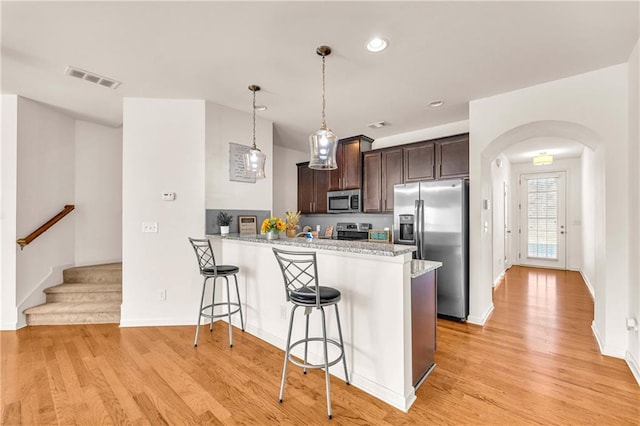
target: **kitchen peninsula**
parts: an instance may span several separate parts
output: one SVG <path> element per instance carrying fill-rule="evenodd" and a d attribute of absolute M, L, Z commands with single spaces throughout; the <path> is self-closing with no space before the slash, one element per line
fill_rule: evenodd
<path fill-rule="evenodd" d="M 290 306 L 285 300 L 285 291 L 282 276 L 272 251 L 272 246 L 287 250 L 317 251 L 319 284 L 338 288 L 343 293 L 339 306 L 345 345 L 345 353 L 351 384 L 403 411 L 407 411 L 416 398 L 412 370 L 412 279 L 425 274 L 433 274 L 442 263 L 412 260 L 413 247 L 386 243 L 316 239 L 309 242 L 302 238 L 287 238 L 268 240 L 263 236 L 248 236 L 231 235 L 211 240 L 218 249 L 218 263 L 233 264 L 240 267 L 239 281 L 242 300 L 245 305 L 246 331 L 282 349 L 285 345 Z M 309 359 L 314 362 L 322 362 L 321 348 L 312 344 L 309 348 Z M 328 336 L 338 336 L 333 312 L 328 312 Z M 311 315 L 310 334 L 320 334 L 318 315 Z M 301 339 L 305 328 L 294 323 L 293 340 Z M 330 372 L 343 380 L 344 373 L 341 368 L 332 368 Z M 330 348 L 329 359 L 335 357 Z M 435 311 L 433 323 L 435 329 Z"/>

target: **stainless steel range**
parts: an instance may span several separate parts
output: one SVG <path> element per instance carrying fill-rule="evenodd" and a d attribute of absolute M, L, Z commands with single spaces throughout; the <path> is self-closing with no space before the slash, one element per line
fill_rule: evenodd
<path fill-rule="evenodd" d="M 336 227 L 337 235 L 338 240 L 364 240 L 368 239 L 368 232 L 372 227 L 371 223 L 337 223 Z"/>

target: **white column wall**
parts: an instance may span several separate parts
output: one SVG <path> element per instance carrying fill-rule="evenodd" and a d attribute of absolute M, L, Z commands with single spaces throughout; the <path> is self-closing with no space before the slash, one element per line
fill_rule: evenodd
<path fill-rule="evenodd" d="M 596 239 L 595 235 L 596 225 L 596 180 L 597 176 L 596 163 L 596 153 L 589 148 L 585 148 L 581 157 L 582 179 L 581 194 L 582 192 L 582 263 L 581 274 L 592 296 L 595 296 L 594 284 L 596 281 Z"/>
<path fill-rule="evenodd" d="M 122 130 L 84 121 L 75 121 L 75 128 L 75 231 L 75 266 L 122 261 Z"/>
<path fill-rule="evenodd" d="M 273 192 L 273 206 L 272 215 L 284 218 L 286 210 L 297 211 L 297 170 L 296 163 L 308 161 L 310 157 L 308 153 L 278 146 L 274 146 L 273 156 L 274 156 L 273 180 L 275 189 Z"/>
<path fill-rule="evenodd" d="M 2 124 L 0 128 L 0 259 L 0 330 L 12 330 L 17 328 L 18 316 L 16 306 L 16 256 L 17 252 L 16 213 L 17 183 L 17 133 L 18 97 L 14 95 L 1 95 L 0 118 Z"/>
<path fill-rule="evenodd" d="M 629 298 L 629 317 L 640 321 L 640 214 L 640 172 L 638 166 L 640 162 L 640 40 L 634 48 L 629 59 L 629 133 L 630 147 L 628 159 L 630 176 L 629 195 L 630 203 L 629 207 L 630 227 L 629 273 L 630 277 Z M 639 384 L 640 384 L 640 341 L 639 330 L 628 331 L 628 346 L 626 358 Z"/>
<path fill-rule="evenodd" d="M 604 162 L 606 173 L 604 193 L 606 198 L 599 204 L 606 208 L 605 239 L 598 242 L 598 247 L 606 247 L 602 282 L 594 283 L 596 290 L 596 321 L 594 325 L 603 341 L 602 345 L 604 353 L 622 357 L 626 344 L 626 332 L 624 328 L 625 311 L 618 308 L 626 304 L 628 294 L 629 202 L 627 197 L 619 194 L 629 194 L 628 163 L 619 160 L 628 157 L 627 64 L 621 64 L 604 69 L 470 102 L 470 213 L 471 245 L 470 322 L 483 323 L 492 308 L 491 279 L 491 241 L 483 225 L 490 220 L 487 212 L 482 211 L 482 200 L 491 196 L 490 162 L 505 146 L 490 145 L 507 132 L 530 123 L 549 121 L 573 123 L 595 132 L 606 146 Z M 598 305 L 598 296 L 604 299 L 604 308 Z"/>
<path fill-rule="evenodd" d="M 206 106 L 206 181 L 205 185 L 207 209 L 268 210 L 272 210 L 274 184 L 273 167 L 274 162 L 273 139 L 273 125 L 271 121 L 256 118 L 256 145 L 267 157 L 265 168 L 266 179 L 258 180 L 254 183 L 235 182 L 229 180 L 229 143 L 252 146 L 252 115 L 207 101 Z"/>
<path fill-rule="evenodd" d="M 177 100 L 124 98 L 123 118 L 123 299 L 121 319 L 121 326 L 156 325 L 183 325 L 195 323 L 201 287 L 192 284 L 200 282 L 195 256 L 187 238 L 191 236 L 201 236 L 205 218 L 205 100 Z M 142 233 L 142 222 L 158 222 L 158 233 Z M 161 201 L 161 193 L 170 191 L 176 194 L 175 201 Z M 159 290 L 166 290 L 166 301 L 159 300 Z"/>
<path fill-rule="evenodd" d="M 16 229 L 18 238 L 25 237 L 62 210 L 65 204 L 74 204 L 74 148 L 75 124 L 73 119 L 47 106 L 18 96 L 17 189 Z M 75 231 L 75 211 L 64 218 L 22 250 L 16 252 L 16 306 L 20 307 L 27 299 L 31 304 L 44 303 L 45 297 L 41 292 L 41 284 L 46 281 L 56 267 L 72 266 L 74 261 Z M 18 311 L 18 326 L 24 324 L 22 313 Z"/>

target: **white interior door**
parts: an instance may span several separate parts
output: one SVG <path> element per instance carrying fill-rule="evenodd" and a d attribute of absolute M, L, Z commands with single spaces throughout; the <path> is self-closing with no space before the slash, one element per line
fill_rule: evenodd
<path fill-rule="evenodd" d="M 566 269 L 566 225 L 565 221 L 566 191 L 566 179 L 565 172 L 523 174 L 520 178 L 520 242 L 519 263 L 523 265 L 560 269 Z"/>
<path fill-rule="evenodd" d="M 511 236 L 509 210 L 509 187 L 507 182 L 503 182 L 503 196 L 504 234 L 504 265 L 505 269 L 511 265 L 510 253 L 511 247 Z"/>

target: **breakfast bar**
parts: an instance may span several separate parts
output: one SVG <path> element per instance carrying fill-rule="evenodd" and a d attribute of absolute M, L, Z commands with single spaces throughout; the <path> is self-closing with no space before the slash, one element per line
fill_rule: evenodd
<path fill-rule="evenodd" d="M 326 239 L 285 238 L 270 240 L 261 235 L 244 236 L 231 235 L 213 239 L 212 243 L 219 248 L 219 263 L 238 265 L 241 271 L 238 277 L 245 315 L 246 331 L 284 350 L 290 307 L 285 300 L 285 291 L 281 273 L 274 257 L 272 246 L 287 250 L 316 251 L 320 285 L 335 287 L 341 291 L 340 314 L 345 345 L 345 353 L 351 384 L 401 410 L 408 411 L 416 397 L 412 372 L 412 279 L 420 275 L 434 272 L 442 263 L 411 259 L 415 247 L 364 241 L 341 241 Z M 308 358 L 314 362 L 322 362 L 321 346 L 310 345 Z M 334 317 L 328 316 L 328 335 L 338 335 Z M 344 371 L 340 368 L 331 368 L 330 373 L 344 380 Z M 319 322 L 315 323 L 311 315 L 310 332 L 319 332 Z M 305 331 L 301 327 L 294 331 L 294 339 L 300 338 Z"/>

